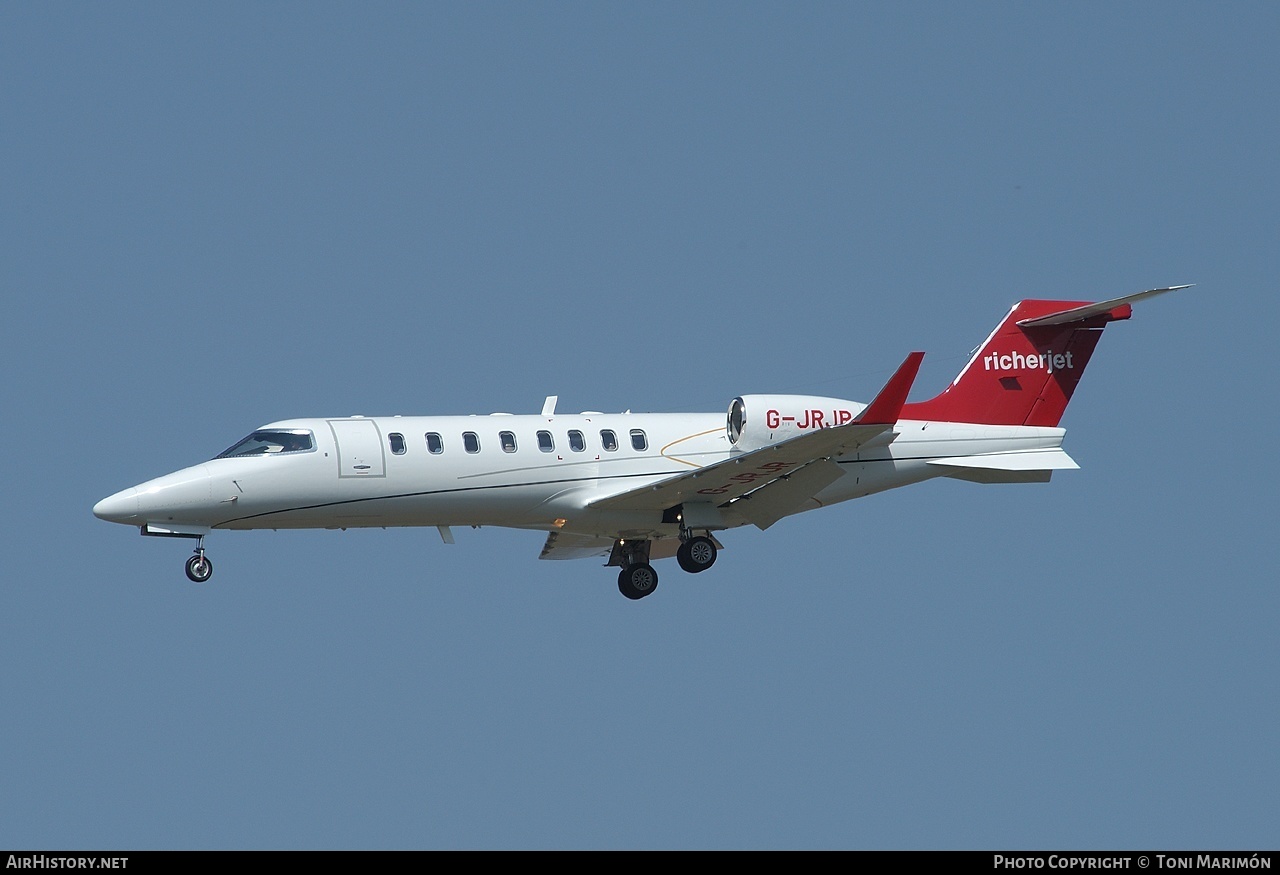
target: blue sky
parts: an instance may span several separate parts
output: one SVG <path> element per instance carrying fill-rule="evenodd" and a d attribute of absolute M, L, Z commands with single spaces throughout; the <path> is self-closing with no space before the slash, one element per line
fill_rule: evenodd
<path fill-rule="evenodd" d="M 1276 6 L 1262 3 L 896 4 L 40 4 L 0 6 L 0 276 L 8 303 L 0 327 L 8 484 L 0 540 L 0 846 L 48 848 L 1275 848 L 1280 835 L 1274 406 L 1278 218 Z M 99 497 L 213 455 L 261 423 L 300 415 L 536 412 L 555 393 L 563 410 L 720 410 L 742 392 L 795 392 L 869 399 L 910 349 L 928 351 L 914 398 L 939 390 L 1017 298 L 1101 299 L 1186 281 L 1198 286 L 1145 304 L 1108 332 L 1063 423 L 1080 470 L 1025 488 L 934 482 L 727 535 L 716 569 L 694 578 L 666 565 L 655 597 L 632 604 L 596 562 L 538 563 L 538 534 L 464 529 L 449 547 L 431 530 L 219 534 L 207 542 L 218 573 L 202 587 L 181 574 L 189 544 L 148 539 L 90 516 Z"/>

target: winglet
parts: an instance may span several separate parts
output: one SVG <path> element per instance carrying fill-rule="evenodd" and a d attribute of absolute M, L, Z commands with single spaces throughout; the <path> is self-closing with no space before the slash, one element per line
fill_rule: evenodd
<path fill-rule="evenodd" d="M 918 372 L 924 353 L 917 351 L 908 356 L 870 404 L 862 412 L 855 421 L 861 424 L 892 424 L 896 423 Z"/>

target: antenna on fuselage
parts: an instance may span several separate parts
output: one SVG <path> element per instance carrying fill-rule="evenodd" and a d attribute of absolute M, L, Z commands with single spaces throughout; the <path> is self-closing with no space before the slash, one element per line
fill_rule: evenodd
<path fill-rule="evenodd" d="M 558 395 L 546 396 L 542 410 L 541 415 L 546 416 L 553 416 L 558 400 Z"/>

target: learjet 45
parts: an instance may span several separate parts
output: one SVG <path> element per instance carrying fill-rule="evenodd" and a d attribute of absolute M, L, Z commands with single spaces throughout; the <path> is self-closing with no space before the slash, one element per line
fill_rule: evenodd
<path fill-rule="evenodd" d="M 1066 430 L 1057 426 L 1106 325 L 1130 318 L 1132 303 L 1189 286 L 1173 286 L 1099 302 L 1024 300 L 1014 305 L 951 383 L 931 401 L 906 402 L 924 353 L 911 353 L 870 403 L 806 395 L 744 395 L 733 399 L 726 413 L 559 414 L 552 395 L 537 415 L 351 417 L 284 420 L 263 426 L 212 459 L 115 493 L 92 508 L 100 519 L 138 527 L 143 535 L 194 539 L 197 547 L 185 566 L 189 579 L 204 583 L 213 573 L 203 540 L 213 530 L 435 526 L 446 543 L 453 543 L 452 526 L 499 526 L 547 532 L 540 559 L 604 558 L 619 570 L 618 587 L 631 600 L 652 594 L 659 579 L 652 562 L 674 556 L 682 569 L 696 574 L 712 567 L 722 546 L 716 533 L 748 525 L 765 530 L 784 517 L 941 476 L 985 484 L 1046 482 L 1054 471 L 1079 467 L 1061 447 Z"/>

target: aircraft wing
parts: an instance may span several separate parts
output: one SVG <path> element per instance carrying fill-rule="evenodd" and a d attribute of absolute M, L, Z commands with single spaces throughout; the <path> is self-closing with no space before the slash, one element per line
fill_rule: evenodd
<path fill-rule="evenodd" d="M 855 450 L 868 441 L 891 430 L 896 423 L 924 354 L 918 351 L 909 355 L 875 399 L 852 422 L 839 426 L 821 429 L 752 451 L 736 454 L 729 459 L 591 502 L 589 507 L 610 510 L 663 510 L 682 503 L 710 503 L 718 507 L 749 494 L 762 500 L 756 502 L 762 520 L 747 517 L 764 529 L 840 476 L 839 470 L 829 459 Z"/>
<path fill-rule="evenodd" d="M 614 544 L 614 539 L 559 531 L 554 531 L 549 533 L 539 558 L 551 560 L 562 560 L 606 556 L 610 554 Z"/>
<path fill-rule="evenodd" d="M 554 531 L 549 533 L 538 559 L 547 560 L 564 560 L 597 557 L 609 557 L 616 541 L 611 537 L 603 537 L 560 531 Z M 680 543 L 675 539 L 655 540 L 650 548 L 649 558 L 653 560 L 675 557 Z M 714 539 L 717 549 L 723 549 L 723 545 Z"/>

